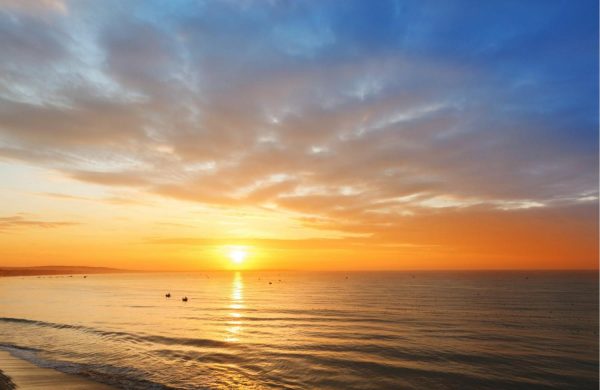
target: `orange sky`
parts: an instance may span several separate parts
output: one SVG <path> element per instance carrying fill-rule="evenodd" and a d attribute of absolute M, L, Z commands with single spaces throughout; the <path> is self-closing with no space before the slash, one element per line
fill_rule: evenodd
<path fill-rule="evenodd" d="M 380 8 L 324 7 L 317 2 L 287 8 L 272 2 L 243 7 L 231 2 L 210 2 L 199 12 L 132 2 L 106 10 L 100 3 L 0 1 L 0 53 L 0 107 L 0 266 L 71 265 L 102 266 L 147 270 L 266 269 L 388 270 L 420 269 L 598 269 L 598 133 L 597 82 L 597 42 L 575 27 L 554 36 L 552 48 L 542 39 L 557 22 L 564 13 L 557 11 L 526 23 L 472 25 L 477 18 L 461 19 L 462 9 L 445 13 L 413 13 L 411 19 Z M 233 247 L 246 252 L 244 263 L 235 266 L 228 255 Z M 377 19 L 363 19 L 371 11 Z"/>
<path fill-rule="evenodd" d="M 21 183 L 15 178 L 14 187 L 2 191 L 2 209 L 7 212 L 14 208 L 28 210 L 0 220 L 0 254 L 3 266 L 62 265 L 105 266 L 147 270 L 262 269 L 358 270 L 369 269 L 592 269 L 597 267 L 597 205 L 587 204 L 505 210 L 490 209 L 484 206 L 434 208 L 392 218 L 357 211 L 343 216 L 328 215 L 308 216 L 310 209 L 303 212 L 256 207 L 252 205 L 236 206 L 208 206 L 141 193 L 129 194 L 118 202 L 108 195 L 64 196 L 41 190 L 62 188 L 62 194 L 87 191 L 105 191 L 103 187 L 79 183 L 44 169 L 20 167 L 33 180 Z M 232 263 L 228 255 L 233 246 L 242 247 L 248 254 L 241 267 Z M 15 169 L 16 165 L 3 164 L 5 170 Z M 8 198 L 17 199 L 12 203 L 7 202 Z"/>

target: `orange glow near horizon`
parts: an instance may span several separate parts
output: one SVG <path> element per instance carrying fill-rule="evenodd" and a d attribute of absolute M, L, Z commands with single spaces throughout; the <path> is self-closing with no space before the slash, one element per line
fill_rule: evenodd
<path fill-rule="evenodd" d="M 25 227 L 0 236 L 0 254 L 3 266 L 65 265 L 99 266 L 147 270 L 270 269 L 321 270 L 484 269 L 595 269 L 597 265 L 597 240 L 587 232 L 595 228 L 590 214 L 588 224 L 583 209 L 578 211 L 566 210 L 553 213 L 534 211 L 514 213 L 496 212 L 465 213 L 464 215 L 410 217 L 405 225 L 382 230 L 373 235 L 330 236 L 326 231 L 317 236 L 299 237 L 291 227 L 289 232 L 282 229 L 278 238 L 231 237 L 217 238 L 200 238 L 183 226 L 158 225 L 150 221 L 144 226 L 132 220 L 103 221 L 101 215 L 87 217 L 88 224 L 57 227 Z M 264 215 L 275 223 L 277 217 Z"/>
<path fill-rule="evenodd" d="M 0 266 L 30 266 L 51 265 L 100 266 L 139 270 L 279 269 L 302 270 L 507 269 L 597 269 L 597 205 L 583 205 L 550 209 L 542 207 L 512 210 L 495 210 L 476 208 L 429 212 L 397 218 L 385 226 L 357 214 L 354 218 L 361 223 L 351 224 L 350 216 L 324 223 L 281 209 L 257 209 L 251 206 L 202 206 L 153 196 L 139 196 L 139 204 L 116 204 L 26 193 L 11 204 L 6 194 L 0 195 L 0 208 L 4 213 L 20 204 L 23 210 L 27 204 L 31 211 L 3 221 L 0 237 Z M 42 175 L 38 184 L 65 186 L 64 178 Z M 71 186 L 72 190 L 82 188 L 78 184 Z"/>
<path fill-rule="evenodd" d="M 113 200 L 110 193 L 101 187 L 77 182 L 43 169 L 0 162 L 8 186 L 0 192 L 0 215 L 12 215 L 0 219 L 0 266 L 32 266 L 51 265 L 100 266 L 139 270 L 280 269 L 303 270 L 504 269 L 598 269 L 598 204 L 594 201 L 582 201 L 577 204 L 553 207 L 518 207 L 506 209 L 478 206 L 404 206 L 412 212 L 402 216 L 383 207 L 378 214 L 349 209 L 342 212 L 334 211 L 346 202 L 351 202 L 353 195 L 307 196 L 306 204 L 260 207 L 253 204 L 213 205 L 184 201 L 142 192 L 120 192 L 121 199 L 135 199 L 135 203 Z M 320 203 L 330 199 L 338 199 L 324 212 Z"/>

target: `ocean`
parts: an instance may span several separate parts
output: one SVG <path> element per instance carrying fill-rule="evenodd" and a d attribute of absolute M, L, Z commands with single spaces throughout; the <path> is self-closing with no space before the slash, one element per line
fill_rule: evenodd
<path fill-rule="evenodd" d="M 154 273 L 0 278 L 0 348 L 38 365 L 73 373 L 126 389 L 444 389 L 597 389 L 599 380 L 598 351 L 598 273 L 589 272 L 224 272 Z"/>

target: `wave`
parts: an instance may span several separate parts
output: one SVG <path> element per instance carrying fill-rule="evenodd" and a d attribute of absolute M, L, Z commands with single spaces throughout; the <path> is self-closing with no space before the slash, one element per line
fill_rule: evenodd
<path fill-rule="evenodd" d="M 145 343 L 171 345 L 220 348 L 221 347 L 231 347 L 231 343 L 216 340 L 196 338 L 174 337 L 170 337 L 158 335 L 147 335 L 118 331 L 110 331 L 102 330 L 91 327 L 80 325 L 65 324 L 36 320 L 5 317 L 0 317 L 0 322 L 19 323 L 42 327 L 58 329 L 72 329 L 105 337 L 116 338 L 123 340 L 131 341 L 137 343 Z M 28 349 L 23 347 L 18 347 L 22 349 Z M 30 350 L 36 351 L 34 348 Z M 0 347 L 4 345 L 0 344 Z"/>
<path fill-rule="evenodd" d="M 39 353 L 43 351 L 18 345 L 8 344 L 0 344 L 0 349 L 7 351 L 16 357 L 27 361 L 39 367 L 48 368 L 53 369 L 68 374 L 75 375 L 119 388 L 131 390 L 176 390 L 176 388 L 148 380 L 132 373 L 128 375 L 122 367 L 117 367 L 105 364 L 99 366 L 88 364 L 60 361 L 62 360 L 52 360 L 40 357 Z"/>

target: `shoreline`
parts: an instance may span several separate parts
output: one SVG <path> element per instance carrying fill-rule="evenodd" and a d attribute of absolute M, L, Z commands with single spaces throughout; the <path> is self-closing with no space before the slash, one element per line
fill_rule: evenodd
<path fill-rule="evenodd" d="M 27 390 L 57 389 L 74 390 L 117 390 L 117 388 L 101 383 L 73 374 L 67 374 L 54 369 L 40 367 L 26 360 L 16 357 L 6 350 L 0 350 L 0 390 L 22 389 Z"/>

